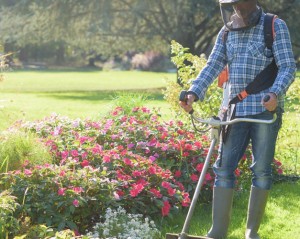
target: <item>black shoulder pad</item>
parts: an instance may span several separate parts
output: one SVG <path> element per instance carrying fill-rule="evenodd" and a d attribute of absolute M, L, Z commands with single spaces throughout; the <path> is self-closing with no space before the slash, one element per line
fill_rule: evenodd
<path fill-rule="evenodd" d="M 267 13 L 264 18 L 264 37 L 265 43 L 267 48 L 272 50 L 272 47 L 274 39 L 274 23 L 275 19 L 277 16 L 273 14 Z"/>

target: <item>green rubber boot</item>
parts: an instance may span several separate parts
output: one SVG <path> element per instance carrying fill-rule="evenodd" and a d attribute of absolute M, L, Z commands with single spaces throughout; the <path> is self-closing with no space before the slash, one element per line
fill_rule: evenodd
<path fill-rule="evenodd" d="M 257 188 L 252 186 L 250 196 L 248 208 L 247 224 L 246 231 L 245 235 L 246 239 L 260 239 L 258 232 L 262 217 L 263 217 L 267 201 L 268 195 L 269 190 L 265 190 Z"/>
<path fill-rule="evenodd" d="M 233 193 L 234 191 L 233 189 L 218 187 L 214 187 L 213 192 L 213 198 L 212 219 L 212 226 L 207 235 L 207 237 L 215 239 L 221 239 L 226 238 L 227 233 L 229 225 L 231 213 L 233 197 Z"/>

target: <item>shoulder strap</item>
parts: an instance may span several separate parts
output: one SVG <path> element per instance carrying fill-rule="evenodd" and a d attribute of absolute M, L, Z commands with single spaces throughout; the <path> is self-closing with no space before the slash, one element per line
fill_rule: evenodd
<path fill-rule="evenodd" d="M 266 13 L 265 17 L 264 18 L 264 35 L 265 43 L 267 48 L 272 50 L 272 47 L 275 35 L 274 24 L 274 22 L 277 17 L 276 15 L 270 13 Z"/>
<path fill-rule="evenodd" d="M 223 33 L 222 38 L 223 43 L 226 44 L 227 39 L 228 37 L 229 29 L 226 28 Z"/>

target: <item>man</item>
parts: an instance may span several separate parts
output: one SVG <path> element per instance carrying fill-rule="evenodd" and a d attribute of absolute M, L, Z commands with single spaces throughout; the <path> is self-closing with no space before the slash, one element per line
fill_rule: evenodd
<path fill-rule="evenodd" d="M 250 95 L 236 105 L 235 117 L 241 117 L 259 119 L 272 119 L 272 110 L 277 112 L 277 120 L 271 124 L 263 124 L 243 122 L 232 125 L 225 142 L 221 142 L 219 150 L 219 156 L 213 167 L 216 176 L 213 193 L 213 224 L 207 235 L 211 238 L 226 238 L 229 224 L 235 180 L 234 172 L 247 146 L 251 141 L 253 154 L 251 167 L 252 175 L 252 183 L 249 201 L 246 231 L 245 235 L 247 239 L 259 239 L 258 231 L 267 201 L 268 192 L 272 185 L 271 165 L 273 160 L 277 136 L 281 123 L 283 108 L 283 96 L 294 79 L 296 68 L 288 29 L 284 21 L 276 17 L 273 25 L 275 33 L 272 49 L 266 47 L 264 39 L 264 18 L 265 14 L 258 5 L 256 0 L 219 0 L 224 26 L 218 34 L 214 47 L 206 65 L 193 82 L 186 96 L 187 102 L 179 102 L 186 112 L 191 112 L 193 101 L 203 100 L 206 90 L 227 64 L 229 72 L 230 99 L 236 96 L 265 68 L 275 59 L 278 69 L 278 73 L 272 86 L 256 94 Z M 266 103 L 262 99 L 266 94 L 270 97 Z M 224 31 L 228 31 L 226 41 L 224 41 Z"/>

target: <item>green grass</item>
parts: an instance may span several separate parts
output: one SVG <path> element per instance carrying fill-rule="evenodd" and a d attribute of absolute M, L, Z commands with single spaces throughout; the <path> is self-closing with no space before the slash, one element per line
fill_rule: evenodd
<path fill-rule="evenodd" d="M 3 92 L 86 92 L 103 91 L 126 90 L 148 90 L 160 88 L 164 88 L 165 84 L 164 79 L 167 77 L 175 78 L 174 73 L 158 73 L 150 72 L 128 71 L 116 71 L 112 72 L 100 71 L 86 71 L 82 72 L 62 71 L 13 71 L 5 74 L 6 80 L 0 84 L 0 91 Z"/>
<path fill-rule="evenodd" d="M 288 182 L 279 184 L 275 184 L 270 192 L 264 218 L 263 219 L 259 232 L 262 239 L 275 239 L 290 238 L 296 239 L 300 234 L 300 220 L 299 213 L 300 203 L 299 199 L 300 195 L 300 181 L 296 182 Z M 240 193 L 235 193 L 231 219 L 231 223 L 229 228 L 228 239 L 240 239 L 244 238 L 249 191 L 245 191 Z M 191 221 L 190 230 L 190 235 L 205 236 L 211 225 L 211 204 L 199 204 L 196 208 Z M 163 227 L 163 236 L 166 233 L 180 233 L 187 213 L 185 210 L 185 212 L 175 217 L 169 225 L 172 225 Z M 166 225 L 167 223 L 163 221 L 162 224 Z"/>
<path fill-rule="evenodd" d="M 73 118 L 96 118 L 101 117 L 106 114 L 110 110 L 112 106 L 111 102 L 117 91 L 121 91 L 128 90 L 136 92 L 147 92 L 151 94 L 150 100 L 146 103 L 148 107 L 160 107 L 167 112 L 169 118 L 169 105 L 163 99 L 162 90 L 165 86 L 165 79 L 175 79 L 175 74 L 169 73 L 163 73 L 128 71 L 116 71 L 112 72 L 92 71 L 77 72 L 71 71 L 13 71 L 5 74 L 5 80 L 0 83 L 0 90 L 1 94 L 0 103 L 0 130 L 6 128 L 17 120 L 34 120 L 41 119 L 55 112 L 55 113 Z"/>

